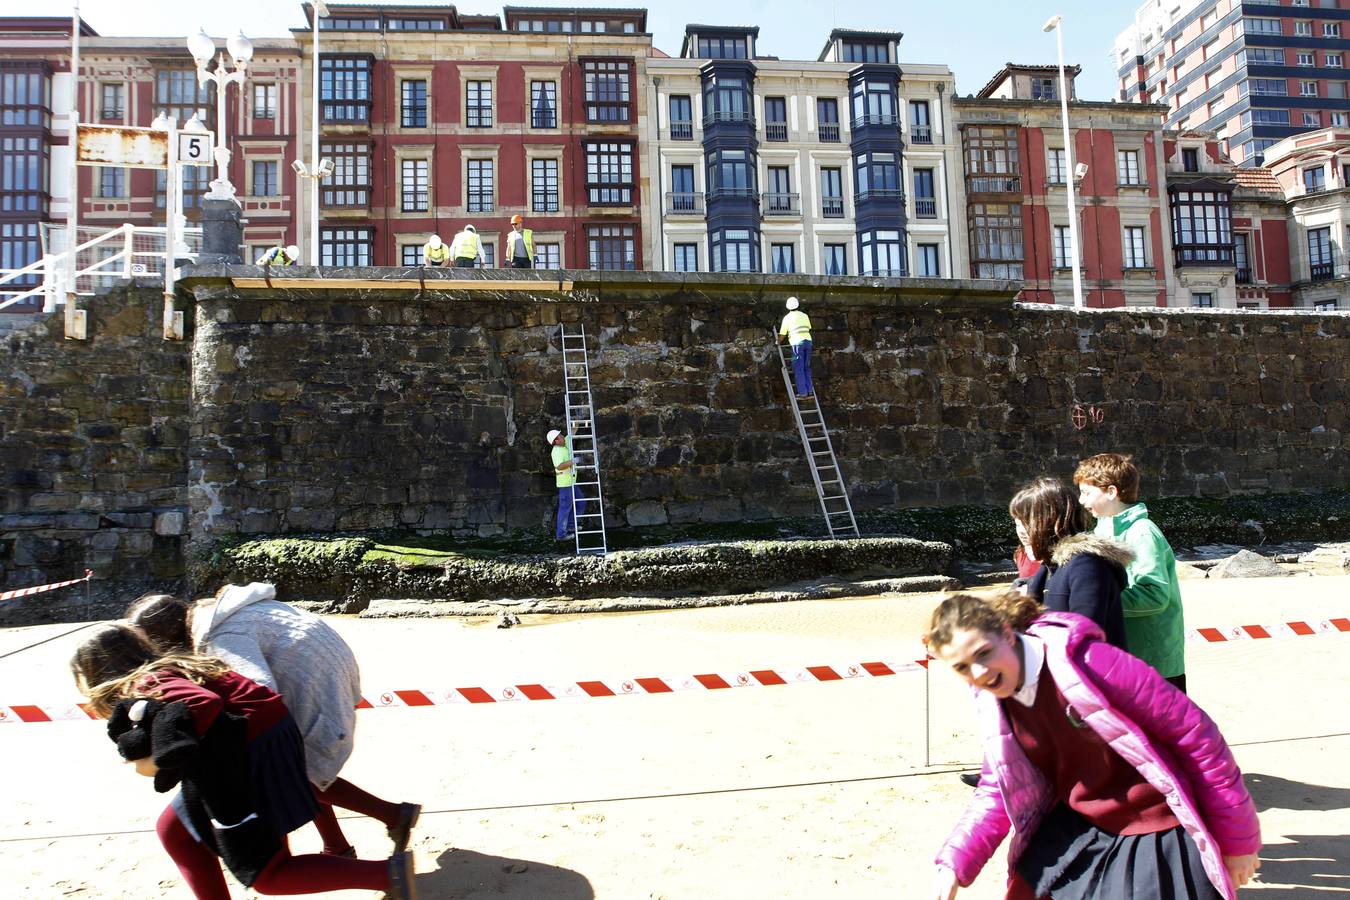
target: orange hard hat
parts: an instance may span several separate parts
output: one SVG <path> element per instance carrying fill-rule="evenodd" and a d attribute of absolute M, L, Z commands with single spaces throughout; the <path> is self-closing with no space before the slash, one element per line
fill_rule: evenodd
<path fill-rule="evenodd" d="M 512 216 L 510 220 L 511 224 L 519 224 L 523 223 L 523 219 L 521 215 L 517 214 Z"/>

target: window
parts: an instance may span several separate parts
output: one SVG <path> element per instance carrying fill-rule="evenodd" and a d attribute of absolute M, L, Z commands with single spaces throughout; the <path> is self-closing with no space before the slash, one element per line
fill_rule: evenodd
<path fill-rule="evenodd" d="M 1284 65 L 1285 58 L 1283 49 L 1250 47 L 1245 50 L 1245 57 L 1248 64 L 1263 65 Z"/>
<path fill-rule="evenodd" d="M 1269 18 L 1249 18 L 1244 20 L 1244 29 L 1246 33 L 1257 34 L 1272 34 L 1277 35 L 1282 33 L 1281 23 L 1279 19 Z"/>
<path fill-rule="evenodd" d="M 320 181 L 320 204 L 325 207 L 367 207 L 370 201 L 370 148 L 367 144 L 344 142 L 321 143 L 321 157 L 333 159 L 334 171 L 329 178 Z"/>
<path fill-rule="evenodd" d="M 1047 180 L 1049 184 L 1064 185 L 1067 181 L 1067 159 L 1065 150 L 1061 148 L 1048 148 L 1047 153 Z"/>
<path fill-rule="evenodd" d="M 156 70 L 156 80 L 154 109 L 165 111 L 171 119 L 181 124 L 196 114 L 204 123 L 212 120 L 208 117 L 213 113 L 215 94 L 213 81 L 206 86 L 199 85 L 195 70 L 183 69 Z"/>
<path fill-rule="evenodd" d="M 480 240 L 480 244 L 482 251 L 482 258 L 474 264 L 476 268 L 496 268 L 496 244 L 494 240 L 484 238 Z"/>
<path fill-rule="evenodd" d="M 976 278 L 1019 279 L 1023 278 L 1023 249 L 1022 208 L 1020 204 L 977 203 L 972 205 L 972 254 Z"/>
<path fill-rule="evenodd" d="M 706 182 L 708 187 L 709 199 L 744 197 L 754 197 L 756 193 L 756 186 L 753 157 L 745 150 L 719 150 L 707 154 Z"/>
<path fill-rule="evenodd" d="M 1294 32 L 1295 36 L 1305 37 L 1309 37 L 1313 35 L 1312 23 L 1308 21 L 1294 21 Z"/>
<path fill-rule="evenodd" d="M 1254 108 L 1242 114 L 1241 121 L 1243 127 L 1253 124 L 1263 124 L 1288 126 L 1290 122 L 1288 109 L 1268 109 Z"/>
<path fill-rule="evenodd" d="M 1065 225 L 1054 225 L 1053 229 L 1052 242 L 1053 264 L 1055 268 L 1071 268 L 1071 255 L 1070 250 L 1072 243 L 1069 226 Z"/>
<path fill-rule="evenodd" d="M 1229 193 L 1214 191 L 1177 191 L 1172 194 L 1172 233 L 1176 264 L 1232 264 L 1231 203 Z"/>
<path fill-rule="evenodd" d="M 100 85 L 100 115 L 103 120 L 122 120 L 124 113 L 124 85 L 105 83 Z"/>
<path fill-rule="evenodd" d="M 401 83 L 401 102 L 400 125 L 404 128 L 425 128 L 428 124 L 428 108 L 427 81 L 423 79 L 403 79 Z"/>
<path fill-rule="evenodd" d="M 1341 37 L 1341 24 L 1333 22 L 1323 22 L 1323 38 L 1337 38 Z"/>
<path fill-rule="evenodd" d="M 799 197 L 792 189 L 790 168 L 786 166 L 769 166 L 766 173 L 767 179 L 766 192 L 763 198 L 763 213 L 767 215 L 800 214 Z"/>
<path fill-rule="evenodd" d="M 492 96 L 493 82 L 485 80 L 470 80 L 465 82 L 466 110 L 466 126 L 472 128 L 488 128 L 493 126 L 493 113 Z"/>
<path fill-rule="evenodd" d="M 1218 16 L 1217 9 L 1212 9 L 1202 15 L 1201 20 L 1201 29 L 1206 30 L 1218 22 Z"/>
<path fill-rule="evenodd" d="M 1317 167 L 1309 168 L 1302 170 L 1302 178 L 1305 189 L 1305 193 L 1310 193 L 1319 192 L 1325 189 L 1326 185 L 1325 178 L 1325 169 L 1322 165 Z"/>
<path fill-rule="evenodd" d="M 771 244 L 771 252 L 772 272 L 776 274 L 788 274 L 796 272 L 795 257 L 795 244 Z"/>
<path fill-rule="evenodd" d="M 719 59 L 748 59 L 748 44 L 746 37 L 715 36 L 713 37 L 699 37 L 697 44 L 697 50 L 698 58 Z"/>
<path fill-rule="evenodd" d="M 1318 89 L 1318 82 L 1314 81 L 1299 81 L 1300 87 L 1299 96 L 1304 97 L 1315 97 L 1319 96 Z"/>
<path fill-rule="evenodd" d="M 869 153 L 862 153 L 855 156 L 856 202 L 865 202 L 873 200 L 898 200 L 901 196 L 897 158 L 897 153 L 873 151 Z"/>
<path fill-rule="evenodd" d="M 896 230 L 877 230 L 860 232 L 858 237 L 860 253 L 860 270 L 862 274 L 879 277 L 903 277 L 907 274 L 902 232 Z"/>
<path fill-rule="evenodd" d="M 23 64 L 10 63 L 7 69 L 0 73 L 0 125 L 26 127 L 50 127 L 51 82 L 42 68 L 20 68 Z"/>
<path fill-rule="evenodd" d="M 671 165 L 671 192 L 668 198 L 667 209 L 672 212 L 695 213 L 702 213 L 703 209 L 699 196 L 695 190 L 695 174 L 693 165 Z"/>
<path fill-rule="evenodd" d="M 418 267 L 422 266 L 424 259 L 422 245 L 416 244 L 402 244 L 400 247 L 400 262 L 403 267 Z"/>
<path fill-rule="evenodd" d="M 1326 53 L 1324 57 L 1324 65 L 1329 68 L 1343 68 L 1343 57 L 1341 53 Z"/>
<path fill-rule="evenodd" d="M 39 234 L 40 226 L 38 222 L 0 222 L 0 270 L 15 270 L 24 268 L 38 261 L 43 256 Z M 23 290 L 37 286 L 41 278 L 41 274 L 35 273 L 31 276 L 22 276 L 7 283 L 6 290 Z M 24 303 L 9 307 L 13 310 L 24 311 Z M 41 297 L 31 302 L 35 305 L 41 302 Z"/>
<path fill-rule="evenodd" d="M 868 43 L 845 41 L 842 46 L 844 62 L 863 63 L 889 63 L 888 45 L 884 43 Z"/>
<path fill-rule="evenodd" d="M 1147 261 L 1145 228 L 1141 226 L 1126 226 L 1124 230 L 1124 260 L 1125 268 L 1130 269 L 1144 268 L 1148 265 Z"/>
<path fill-rule="evenodd" d="M 764 101 L 765 119 L 765 132 L 767 141 L 788 141 L 788 125 L 786 99 L 782 97 L 766 97 Z"/>
<path fill-rule="evenodd" d="M 1219 48 L 1220 40 L 1216 38 L 1212 41 L 1204 45 L 1201 49 L 1201 58 L 1206 61 L 1212 59 Z"/>
<path fill-rule="evenodd" d="M 557 83 L 550 81 L 531 81 L 531 122 L 533 128 L 544 129 L 551 129 L 558 127 L 557 116 Z"/>
<path fill-rule="evenodd" d="M 253 160 L 252 165 L 252 195 L 260 197 L 279 196 L 281 192 L 279 181 L 279 163 L 274 160 Z"/>
<path fill-rule="evenodd" d="M 920 277 L 937 278 L 941 277 L 939 257 L 939 246 L 935 244 L 919 244 L 916 249 L 916 275 Z"/>
<path fill-rule="evenodd" d="M 1340 112 L 1330 112 L 1331 125 L 1334 127 L 1346 127 L 1350 122 L 1350 118 L 1346 113 Z M 1350 186 L 1350 180 L 1346 180 L 1345 183 Z"/>
<path fill-rule="evenodd" d="M 698 272 L 698 245 L 691 243 L 674 244 L 674 271 L 681 272 Z"/>
<path fill-rule="evenodd" d="M 0 141 L 0 212 L 46 212 L 49 204 L 49 159 L 41 137 L 2 137 Z"/>
<path fill-rule="evenodd" d="M 1302 122 L 1305 127 L 1316 128 L 1321 126 L 1320 114 L 1315 112 L 1302 112 Z"/>
<path fill-rule="evenodd" d="M 403 159 L 400 165 L 400 208 L 402 212 L 427 212 L 429 208 L 429 161 L 424 159 Z"/>
<path fill-rule="evenodd" d="M 119 198 L 126 197 L 126 169 L 121 167 L 113 167 L 105 166 L 99 168 L 98 197 L 103 198 Z"/>
<path fill-rule="evenodd" d="M 1311 52 L 1296 52 L 1296 65 L 1302 67 L 1311 67 L 1315 66 L 1315 54 Z"/>
<path fill-rule="evenodd" d="M 371 97 L 371 74 L 372 60 L 368 57 L 320 55 L 320 120 L 325 123 L 368 123 L 370 119 Z"/>
<path fill-rule="evenodd" d="M 817 124 L 820 142 L 841 142 L 840 134 L 838 100 L 834 98 L 819 98 L 817 102 Z"/>
<path fill-rule="evenodd" d="M 588 226 L 587 231 L 589 265 L 590 269 L 613 270 L 636 270 L 634 227 L 630 225 L 606 225 L 604 226 Z"/>
<path fill-rule="evenodd" d="M 559 161 L 554 159 L 533 159 L 531 163 L 531 211 L 537 213 L 555 213 L 559 211 Z"/>
<path fill-rule="evenodd" d="M 561 245 L 556 243 L 535 243 L 535 269 L 561 269 Z"/>
<path fill-rule="evenodd" d="M 854 83 L 852 87 L 853 126 L 855 129 L 867 126 L 892 126 L 896 124 L 894 89 L 891 82 L 879 80 L 861 80 Z"/>
<path fill-rule="evenodd" d="M 467 163 L 466 184 L 466 211 L 470 213 L 494 212 L 494 159 L 468 159 Z"/>
<path fill-rule="evenodd" d="M 1195 172 L 1199 171 L 1199 165 L 1198 150 L 1195 148 L 1184 148 L 1182 151 L 1183 171 L 1188 172 Z"/>
<path fill-rule="evenodd" d="M 213 168 L 194 166 L 185 166 L 180 171 L 180 181 L 182 204 L 185 210 L 199 208 L 204 194 L 209 190 L 209 182 L 214 172 Z M 165 170 L 156 170 L 155 175 L 155 201 L 157 209 L 164 209 L 166 203 L 167 179 Z"/>
<path fill-rule="evenodd" d="M 1247 86 L 1252 95 L 1283 96 L 1287 95 L 1287 82 L 1283 79 L 1249 79 Z"/>
<path fill-rule="evenodd" d="M 630 84 L 631 62 L 626 60 L 588 60 L 583 63 L 585 89 L 586 121 L 592 123 L 627 122 L 631 121 L 631 89 Z"/>
<path fill-rule="evenodd" d="M 380 30 L 380 20 L 375 18 L 332 17 L 320 18 L 319 24 L 320 30 L 365 30 L 376 31 Z"/>
<path fill-rule="evenodd" d="M 277 114 L 278 85 L 269 83 L 253 84 L 253 103 L 252 118 L 256 120 L 266 120 L 275 119 Z"/>
<path fill-rule="evenodd" d="M 756 272 L 760 270 L 758 234 L 748 229 L 727 228 L 711 232 L 710 239 L 713 271 L 730 272 Z"/>
<path fill-rule="evenodd" d="M 934 170 L 930 168 L 920 168 L 913 171 L 915 213 L 916 218 L 937 218 L 937 210 L 935 194 Z"/>
<path fill-rule="evenodd" d="M 672 95 L 669 99 L 669 128 L 671 140 L 693 140 L 692 104 L 691 97 L 687 95 Z"/>
<path fill-rule="evenodd" d="M 823 274 L 834 276 L 847 275 L 847 245 L 838 243 L 825 244 L 823 248 Z"/>
<path fill-rule="evenodd" d="M 1136 150 L 1119 150 L 1117 154 L 1117 168 L 1118 184 L 1136 186 L 1141 184 L 1140 163 L 1140 152 Z"/>
<path fill-rule="evenodd" d="M 372 265 L 373 229 L 360 227 L 320 228 L 320 265 L 328 266 L 366 267 Z"/>
<path fill-rule="evenodd" d="M 834 167 L 828 167 L 820 169 L 820 180 L 822 203 L 822 217 L 829 218 L 844 218 L 845 210 L 842 183 L 842 169 Z"/>
<path fill-rule="evenodd" d="M 929 144 L 933 142 L 928 101 L 916 100 L 909 102 L 910 122 L 910 130 L 911 142 L 917 144 Z"/>
<path fill-rule="evenodd" d="M 1058 94 L 1056 80 L 1052 78 L 1042 78 L 1038 77 L 1032 79 L 1031 90 L 1031 99 L 1036 100 L 1054 100 L 1058 99 Z"/>
<path fill-rule="evenodd" d="M 1314 301 L 1314 310 L 1320 312 L 1333 312 L 1337 310 L 1338 306 L 1336 299 L 1330 299 L 1328 300 L 1320 300 Z"/>
<path fill-rule="evenodd" d="M 386 21 L 386 29 L 393 31 L 441 31 L 446 30 L 446 24 L 444 19 L 408 18 L 391 18 Z"/>
<path fill-rule="evenodd" d="M 1191 292 L 1192 306 L 1202 308 L 1212 308 L 1214 304 L 1213 301 L 1213 294 L 1210 292 Z"/>
<path fill-rule="evenodd" d="M 1252 276 L 1249 260 L 1249 235 L 1241 233 L 1234 233 L 1234 262 L 1236 269 L 1235 279 L 1238 284 L 1251 284 Z"/>
<path fill-rule="evenodd" d="M 704 91 L 705 125 L 726 122 L 753 122 L 752 108 L 749 87 L 743 76 L 714 72 L 710 81 L 705 84 Z"/>
<path fill-rule="evenodd" d="M 634 180 L 633 169 L 633 144 L 624 142 L 585 141 L 584 146 L 586 157 L 586 185 L 589 204 L 594 205 L 631 205 L 633 201 Z"/>

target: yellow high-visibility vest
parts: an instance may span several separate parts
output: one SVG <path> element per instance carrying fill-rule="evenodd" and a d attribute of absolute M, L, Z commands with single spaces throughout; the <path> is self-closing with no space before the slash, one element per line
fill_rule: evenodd
<path fill-rule="evenodd" d="M 450 251 L 448 247 L 442 243 L 440 247 L 432 247 L 430 243 L 424 244 L 423 251 L 424 260 L 429 263 L 442 263 L 448 260 L 450 255 Z"/>
<path fill-rule="evenodd" d="M 507 259 L 513 259 L 518 255 L 515 251 L 516 244 L 523 240 L 525 252 L 528 259 L 532 265 L 535 257 L 532 230 L 525 228 L 518 234 L 513 230 L 507 235 Z"/>
<path fill-rule="evenodd" d="M 799 310 L 788 311 L 781 323 L 779 334 L 787 336 L 790 344 L 794 345 L 811 340 L 810 327 L 810 321 L 807 315 Z"/>
<path fill-rule="evenodd" d="M 466 258 L 477 259 L 479 255 L 479 236 L 474 232 L 461 231 L 456 237 L 451 248 L 451 252 L 456 259 Z"/>

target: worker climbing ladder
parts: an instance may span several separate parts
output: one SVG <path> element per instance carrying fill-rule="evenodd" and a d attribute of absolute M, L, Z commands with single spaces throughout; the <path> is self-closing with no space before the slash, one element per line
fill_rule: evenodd
<path fill-rule="evenodd" d="M 858 537 L 859 533 L 849 498 L 819 403 L 818 393 L 805 397 L 798 397 L 792 380 L 790 348 L 782 344 L 776 344 L 780 358 L 782 375 L 798 430 L 805 450 L 827 529 L 831 538 Z"/>
<path fill-rule="evenodd" d="M 600 477 L 600 468 L 584 326 L 578 323 L 572 326 L 561 325 L 561 341 L 563 358 L 567 438 L 572 451 L 576 480 L 572 494 L 576 555 L 591 554 L 604 555 L 608 552 Z"/>

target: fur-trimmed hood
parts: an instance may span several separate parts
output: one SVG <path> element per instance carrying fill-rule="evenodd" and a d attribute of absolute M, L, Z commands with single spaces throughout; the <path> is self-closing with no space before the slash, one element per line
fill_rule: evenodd
<path fill-rule="evenodd" d="M 1063 539 L 1055 547 L 1051 555 L 1051 564 L 1057 567 L 1062 566 L 1075 556 L 1084 553 L 1098 556 L 1125 568 L 1135 559 L 1135 553 L 1131 548 L 1122 542 L 1099 536 L 1090 532 L 1086 532 Z"/>

